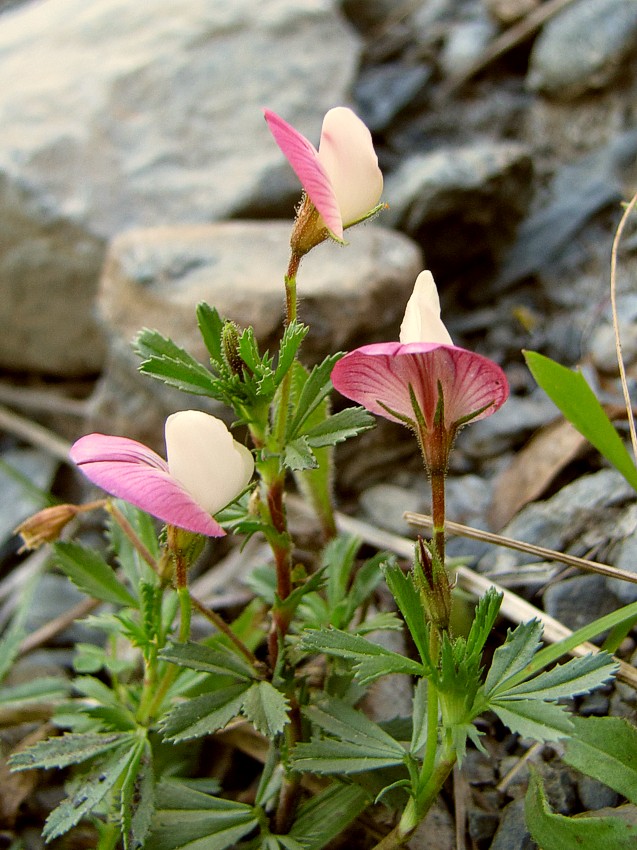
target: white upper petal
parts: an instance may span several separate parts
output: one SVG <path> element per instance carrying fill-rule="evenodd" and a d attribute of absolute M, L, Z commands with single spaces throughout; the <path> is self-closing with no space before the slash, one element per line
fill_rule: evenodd
<path fill-rule="evenodd" d="M 235 441 L 224 422 L 204 412 L 191 410 L 178 412 L 168 417 L 165 424 L 165 433 L 167 460 L 170 473 L 209 514 L 214 514 L 233 500 L 248 485 L 254 469 L 254 459 L 249 449 Z"/>
<path fill-rule="evenodd" d="M 342 222 L 345 227 L 360 219 L 378 205 L 383 187 L 383 178 L 379 167 L 370 132 L 363 122 L 348 107 L 338 107 L 328 111 L 324 119 L 318 153 L 318 159 L 329 177 L 340 209 Z"/>
<path fill-rule="evenodd" d="M 425 342 L 448 344 L 454 344 L 445 326 L 440 317 L 440 304 L 438 292 L 431 272 L 423 271 L 418 276 L 411 296 L 407 304 L 402 324 L 400 330 L 400 343 Z"/>

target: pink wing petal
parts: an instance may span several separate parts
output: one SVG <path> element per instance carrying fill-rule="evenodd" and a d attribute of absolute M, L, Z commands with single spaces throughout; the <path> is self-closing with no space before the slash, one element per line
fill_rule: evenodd
<path fill-rule="evenodd" d="M 90 481 L 114 496 L 125 500 L 165 522 L 193 532 L 216 537 L 225 535 L 224 530 L 190 495 L 168 472 L 166 463 L 160 456 L 144 445 L 128 438 L 92 434 L 81 438 L 71 447 L 70 456 Z"/>
<path fill-rule="evenodd" d="M 438 384 L 443 388 L 445 422 L 448 427 L 474 414 L 476 420 L 490 415 L 502 405 L 508 396 L 508 386 L 505 375 L 498 365 L 484 357 L 456 346 L 431 343 L 381 343 L 362 347 L 348 354 L 337 363 L 332 372 L 332 380 L 336 389 L 347 397 L 363 405 L 372 412 L 394 421 L 415 420 L 410 391 L 411 385 L 428 427 L 432 426 L 438 399 Z M 392 415 L 387 408 L 399 415 Z"/>
<path fill-rule="evenodd" d="M 310 199 L 320 214 L 327 228 L 339 239 L 343 240 L 343 224 L 337 199 L 328 176 L 318 157 L 318 152 L 306 138 L 274 112 L 266 109 L 264 113 L 269 128 L 275 140 L 296 174 Z"/>

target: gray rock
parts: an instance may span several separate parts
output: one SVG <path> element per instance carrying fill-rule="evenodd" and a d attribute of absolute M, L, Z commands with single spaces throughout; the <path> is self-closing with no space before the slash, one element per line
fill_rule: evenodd
<path fill-rule="evenodd" d="M 16 526 L 30 515 L 47 506 L 44 498 L 38 495 L 38 491 L 46 494 L 50 489 L 58 464 L 56 460 L 49 455 L 34 449 L 12 449 L 1 454 L 4 466 L 0 468 L 0 545 L 4 545 L 12 536 Z"/>
<path fill-rule="evenodd" d="M 549 184 L 544 202 L 523 221 L 518 230 L 515 241 L 507 253 L 495 283 L 489 287 L 490 291 L 500 291 L 523 278 L 536 273 L 554 262 L 570 244 L 573 238 L 596 213 L 621 199 L 626 169 L 631 167 L 637 154 L 637 130 L 633 129 L 619 134 L 608 144 L 593 152 L 557 169 Z"/>
<path fill-rule="evenodd" d="M 609 558 L 610 563 L 617 567 L 628 571 L 637 574 L 637 504 L 631 504 L 626 510 L 616 527 L 618 536 L 622 536 L 618 543 L 614 546 Z M 607 583 L 609 588 L 624 605 L 637 601 L 637 585 L 620 579 L 607 578 Z"/>
<path fill-rule="evenodd" d="M 450 29 L 440 59 L 442 69 L 446 75 L 453 76 L 460 74 L 469 68 L 482 53 L 496 33 L 496 28 L 493 22 L 485 16 L 457 22 Z"/>
<path fill-rule="evenodd" d="M 470 424 L 461 431 L 457 445 L 459 450 L 472 458 L 481 459 L 499 456 L 512 447 L 522 443 L 525 436 L 557 418 L 560 414 L 551 401 L 542 391 L 537 390 L 528 396 L 510 396 L 501 409 L 494 415 Z"/>
<path fill-rule="evenodd" d="M 569 551 L 581 556 L 590 548 L 607 543 L 609 535 L 608 525 L 614 521 L 615 517 L 609 518 L 609 511 L 615 506 L 634 499 L 634 491 L 619 472 L 613 469 L 603 469 L 593 474 L 583 476 L 560 490 L 556 495 L 545 501 L 530 503 L 500 532 L 505 536 L 550 548 L 559 551 Z M 538 556 L 502 549 L 490 552 L 481 559 L 479 565 L 480 571 L 495 575 L 513 571 L 521 564 L 539 561 Z"/>
<path fill-rule="evenodd" d="M 530 198 L 531 160 L 527 148 L 519 143 L 481 141 L 470 145 L 442 149 L 409 157 L 387 178 L 384 196 L 390 205 L 388 222 L 418 237 L 423 246 L 429 267 L 451 269 L 467 264 L 478 256 L 492 258 L 500 254 L 513 235 L 516 223 L 524 213 Z M 463 251 L 457 251 L 460 243 Z"/>
<path fill-rule="evenodd" d="M 40 578 L 36 587 L 28 612 L 25 624 L 25 630 L 28 634 L 47 624 L 58 616 L 64 613 L 86 598 L 66 576 L 52 573 L 47 573 Z M 49 641 L 55 646 L 79 642 L 102 643 L 104 639 L 103 633 L 90 628 L 81 622 L 77 621 Z"/>
<path fill-rule="evenodd" d="M 617 792 L 600 782 L 586 775 L 580 775 L 577 780 L 577 788 L 579 797 L 584 808 L 588 810 L 593 811 L 608 807 L 615 807 L 619 804 L 620 797 Z"/>
<path fill-rule="evenodd" d="M 489 850 L 534 850 L 537 846 L 532 840 L 526 826 L 524 810 L 524 798 L 512 802 L 505 806 L 502 812 L 500 823 Z"/>
<path fill-rule="evenodd" d="M 106 242 L 124 228 L 173 222 L 205 222 L 298 197 L 298 184 L 266 128 L 261 107 L 274 109 L 312 138 L 317 138 L 325 109 L 346 99 L 357 63 L 359 43 L 330 0 L 218 0 L 214 2 L 157 0 L 152 10 L 124 0 L 51 0 L 28 4 L 4 16 L 0 36 L 0 121 L 4 138 L 0 154 L 0 285 L 4 305 L 0 320 L 0 366 L 74 376 L 99 369 L 105 349 L 90 308 Z"/>
<path fill-rule="evenodd" d="M 421 95 L 432 74 L 431 68 L 423 64 L 409 65 L 403 62 L 396 62 L 368 68 L 362 71 L 354 90 L 357 112 L 371 130 L 377 132 L 385 130 L 401 111 L 408 106 Z"/>
<path fill-rule="evenodd" d="M 531 54 L 527 83 L 530 88 L 558 98 L 569 99 L 591 90 L 599 89 L 607 85 L 625 70 L 625 64 L 635 52 L 637 44 L 637 7 L 632 0 L 580 0 L 569 6 L 547 23 L 535 43 Z"/>
<path fill-rule="evenodd" d="M 612 325 L 612 317 L 609 310 L 605 316 L 603 321 L 596 326 L 592 333 L 588 342 L 587 348 L 593 363 L 599 370 L 607 374 L 619 375 L 614 329 Z M 637 296 L 631 292 L 617 297 L 617 311 L 619 319 L 619 330 L 624 364 L 627 368 L 637 360 Z"/>
<path fill-rule="evenodd" d="M 559 581 L 549 586 L 543 595 L 543 606 L 546 613 L 558 620 L 570 629 L 574 631 L 590 623 L 596 619 L 618 609 L 618 598 L 608 589 L 605 577 L 594 574 L 586 574 Z"/>
<path fill-rule="evenodd" d="M 94 419 L 102 429 L 135 437 L 149 436 L 172 410 L 202 404 L 201 399 L 167 391 L 158 382 L 136 373 L 139 362 L 128 345 L 142 327 L 156 328 L 205 364 L 209 358 L 196 325 L 195 306 L 203 300 L 243 327 L 252 324 L 261 348 L 274 351 L 281 328 L 284 305 L 283 277 L 287 268 L 291 222 L 252 222 L 234 221 L 208 225 L 133 230 L 113 241 L 100 286 L 98 309 L 110 343 L 108 364 L 100 385 Z M 374 340 L 397 338 L 399 324 L 416 277 L 422 267 L 420 251 L 409 238 L 373 224 L 350 231 L 346 248 L 327 243 L 319 247 L 304 259 L 298 277 L 299 315 L 311 328 L 303 348 L 303 362 L 316 362 L 328 354 Z"/>
<path fill-rule="evenodd" d="M 389 483 L 381 483 L 364 490 L 360 497 L 360 505 L 367 519 L 374 525 L 400 535 L 416 537 L 416 530 L 404 520 L 403 515 L 406 511 L 426 512 L 428 503 L 423 492 L 424 488 L 419 492 Z"/>

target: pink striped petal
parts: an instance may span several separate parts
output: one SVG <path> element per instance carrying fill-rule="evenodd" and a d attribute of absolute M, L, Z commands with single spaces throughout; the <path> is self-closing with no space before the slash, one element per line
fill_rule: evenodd
<path fill-rule="evenodd" d="M 333 192 L 337 200 L 342 223 L 345 228 L 363 218 L 379 204 L 383 187 L 383 178 L 378 163 L 370 131 L 351 109 L 344 107 L 337 107 L 328 111 L 324 119 L 318 151 L 318 158 L 329 178 Z"/>
<path fill-rule="evenodd" d="M 225 532 L 221 527 L 169 473 L 166 462 L 148 447 L 131 439 L 100 434 L 91 434 L 79 439 L 70 450 L 71 459 L 77 464 L 88 479 L 111 495 L 129 502 L 166 523 L 197 533 L 213 537 L 225 536 Z"/>
<path fill-rule="evenodd" d="M 306 138 L 274 112 L 266 109 L 264 113 L 269 128 L 275 140 L 299 179 L 304 189 L 321 216 L 327 228 L 339 239 L 343 240 L 343 223 L 338 202 L 329 177 L 319 159 L 318 152 Z"/>
<path fill-rule="evenodd" d="M 364 346 L 349 353 L 338 362 L 332 372 L 332 381 L 336 389 L 345 396 L 363 405 L 370 411 L 393 421 L 415 423 L 416 418 L 410 394 L 411 387 L 425 420 L 428 430 L 432 428 L 441 385 L 444 401 L 444 422 L 448 430 L 469 418 L 473 421 L 491 415 L 503 404 L 508 395 L 508 385 L 505 375 L 499 366 L 487 358 L 456 346 L 433 343 L 404 343 L 392 342 Z"/>

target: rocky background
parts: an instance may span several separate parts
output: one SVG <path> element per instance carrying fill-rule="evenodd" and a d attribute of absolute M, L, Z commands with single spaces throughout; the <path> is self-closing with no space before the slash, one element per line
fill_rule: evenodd
<path fill-rule="evenodd" d="M 71 486 L 70 473 L 59 465 L 65 442 L 91 430 L 125 434 L 161 447 L 163 419 L 185 400 L 139 374 L 130 342 L 141 326 L 156 327 L 203 358 L 193 308 L 203 298 L 271 344 L 280 325 L 289 230 L 300 188 L 266 128 L 261 108 L 271 108 L 316 142 L 325 110 L 336 104 L 351 104 L 372 130 L 386 180 L 384 198 L 390 207 L 374 223 L 349 231 L 350 246 L 323 245 L 304 260 L 299 278 L 300 316 L 312 326 L 306 350 L 310 359 L 377 339 L 394 339 L 417 272 L 428 266 L 439 284 L 445 320 L 456 342 L 492 357 L 506 369 L 513 394 L 501 412 L 461 433 L 449 482 L 449 518 L 637 571 L 637 507 L 632 490 L 563 422 L 525 368 L 521 349 L 539 350 L 567 365 L 580 365 L 604 402 L 622 408 L 609 307 L 610 251 L 622 207 L 637 188 L 637 2 L 626 0 L 156 0 L 151 7 L 128 0 L 5 0 L 0 6 L 0 442 L 3 460 L 39 488 Z M 390 531 L 413 535 L 402 519 L 403 510 L 427 510 L 427 486 L 414 443 L 404 430 L 383 424 L 340 454 L 339 497 L 343 507 Z M 449 550 L 522 593 L 572 628 L 636 597 L 635 587 L 591 575 L 563 574 L 558 566 L 456 538 Z M 629 374 L 637 362 L 637 228 L 629 225 L 619 249 L 618 291 L 624 353 Z M 475 848 L 525 848 L 519 801 L 512 789 L 488 817 L 478 809 L 471 826 Z M 16 548 L 10 529 L 41 502 L 1 467 L 0 541 L 7 570 Z M 552 802 L 561 812 L 587 807 L 595 796 L 562 772 Z M 634 694 L 616 690 L 613 711 L 634 714 Z M 475 764 L 476 784 L 495 782 L 491 765 Z M 589 710 L 608 712 L 609 697 L 596 695 Z M 46 605 L 55 597 L 55 576 L 47 577 Z"/>

